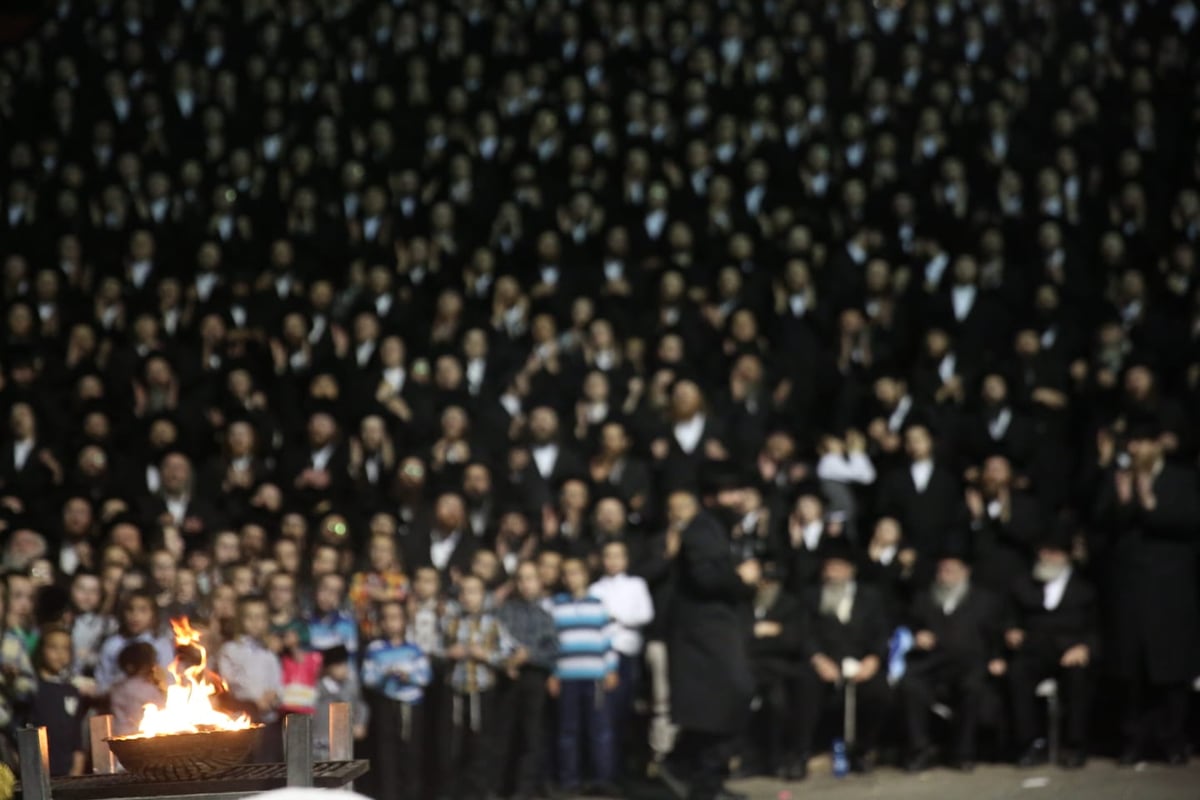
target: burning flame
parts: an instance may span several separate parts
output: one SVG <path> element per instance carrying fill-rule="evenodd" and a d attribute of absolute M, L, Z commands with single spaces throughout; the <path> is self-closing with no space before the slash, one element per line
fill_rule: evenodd
<path fill-rule="evenodd" d="M 144 737 L 183 733 L 196 733 L 217 730 L 240 730 L 252 727 L 251 720 L 244 714 L 236 718 L 215 709 L 212 703 L 213 696 L 225 687 L 218 675 L 207 671 L 207 653 L 201 642 L 201 634 L 191 627 L 187 617 L 171 621 L 177 648 L 192 647 L 199 655 L 199 663 L 183 669 L 178 654 L 168 670 L 174 680 L 167 690 L 165 705 L 161 708 L 152 704 L 145 705 L 137 736 Z"/>

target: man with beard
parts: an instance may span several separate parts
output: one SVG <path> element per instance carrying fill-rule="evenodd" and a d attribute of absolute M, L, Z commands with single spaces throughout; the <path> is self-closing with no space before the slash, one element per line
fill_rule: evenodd
<path fill-rule="evenodd" d="M 977 585 L 1000 594 L 1007 592 L 1014 579 L 1028 570 L 1032 555 L 1032 546 L 1046 523 L 1042 506 L 1033 494 L 1013 488 L 1013 471 L 1009 460 L 1004 455 L 992 455 L 984 461 L 980 474 L 979 486 L 968 488 L 965 493 L 965 502 L 970 519 L 973 574 Z"/>
<path fill-rule="evenodd" d="M 914 647 L 907 655 L 907 667 L 899 690 L 903 698 L 910 756 L 907 767 L 912 772 L 922 771 L 934 763 L 936 751 L 932 744 L 929 731 L 930 708 L 935 701 L 944 700 L 953 703 L 956 723 L 953 761 L 959 769 L 968 770 L 974 766 L 976 734 L 980 705 L 987 674 L 1000 675 L 1004 672 L 1001 601 L 996 594 L 972 584 L 972 572 L 962 548 L 947 549 L 939 559 L 934 584 L 914 600 L 909 616 L 909 625 L 915 633 Z"/>
<path fill-rule="evenodd" d="M 790 723 L 796 712 L 796 673 L 801 660 L 804 614 L 798 599 L 785 589 L 782 580 L 783 572 L 775 562 L 763 562 L 761 579 L 756 589 L 753 605 L 754 615 L 753 639 L 750 651 L 758 695 L 762 702 L 762 725 L 756 724 L 752 728 L 761 747 L 761 766 L 766 773 L 785 779 L 797 778 L 804 772 L 794 759 L 794 745 Z"/>
<path fill-rule="evenodd" d="M 694 494 L 681 491 L 671 494 L 668 501 L 669 534 L 668 553 L 675 552 L 675 588 L 669 612 L 671 616 L 667 633 L 672 717 L 681 730 L 672 757 L 677 773 L 689 783 L 685 796 L 691 800 L 711 800 L 733 796 L 721 784 L 736 738 L 742 734 L 748 721 L 754 685 L 749 656 L 749 603 L 762 574 L 758 560 L 747 560 L 735 568 L 727 534 L 715 518 L 702 510 Z M 666 784 L 679 798 L 684 796 L 684 788 L 671 772 L 663 771 Z"/>
<path fill-rule="evenodd" d="M 876 742 L 888 700 L 884 666 L 888 651 L 888 635 L 882 597 L 874 587 L 859 583 L 856 578 L 859 555 L 851 543 L 840 536 L 824 539 L 821 550 L 823 561 L 820 585 L 808 590 L 805 599 L 808 620 L 803 652 L 807 663 L 802 665 L 800 678 L 799 759 L 791 778 L 804 779 L 814 736 L 823 712 L 833 705 L 840 711 L 845 698 L 844 686 L 848 681 L 856 684 L 858 741 L 850 754 L 852 770 L 865 773 L 871 769 L 868 754 Z M 851 662 L 857 662 L 857 669 L 850 668 Z"/>
<path fill-rule="evenodd" d="M 1162 428 L 1151 419 L 1130 427 L 1128 453 L 1118 457 L 1103 486 L 1095 508 L 1094 522 L 1101 532 L 1093 549 L 1108 572 L 1104 580 L 1112 650 L 1107 660 L 1123 688 L 1122 733 L 1124 741 L 1121 763 L 1128 766 L 1140 760 L 1151 734 L 1156 730 L 1169 764 L 1186 763 L 1184 727 L 1188 705 L 1188 683 L 1196 673 L 1197 630 L 1200 626 L 1200 601 L 1197 596 L 1196 539 L 1200 524 L 1200 504 L 1196 495 L 1197 477 L 1193 469 L 1164 462 Z"/>
<path fill-rule="evenodd" d="M 1091 662 L 1095 658 L 1097 637 L 1095 592 L 1073 567 L 1070 555 L 1071 540 L 1065 531 L 1057 530 L 1040 544 L 1032 573 L 1017 580 L 1011 594 L 1011 619 L 1005 634 L 1006 644 L 1013 652 L 1008 668 L 1013 734 L 1021 753 L 1016 763 L 1024 768 L 1044 762 L 1045 755 L 1035 734 L 1036 687 L 1044 679 L 1055 678 L 1066 709 L 1065 751 L 1062 760 L 1064 766 L 1078 768 L 1085 764 Z"/>

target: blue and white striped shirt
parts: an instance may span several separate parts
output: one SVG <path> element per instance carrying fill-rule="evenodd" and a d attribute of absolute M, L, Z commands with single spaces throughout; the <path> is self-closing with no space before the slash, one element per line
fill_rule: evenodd
<path fill-rule="evenodd" d="M 578 599 L 566 593 L 555 596 L 552 612 L 559 642 L 559 651 L 556 674 L 561 680 L 601 680 L 608 674 L 617 670 L 619 658 L 611 640 L 608 629 L 611 619 L 602 601 L 590 594 Z"/>
<path fill-rule="evenodd" d="M 394 644 L 382 638 L 371 642 L 366 649 L 362 669 L 364 686 L 381 693 L 389 699 L 412 705 L 421 703 L 423 697 L 423 688 L 431 682 L 432 674 L 429 660 L 419 647 L 411 644 Z"/>

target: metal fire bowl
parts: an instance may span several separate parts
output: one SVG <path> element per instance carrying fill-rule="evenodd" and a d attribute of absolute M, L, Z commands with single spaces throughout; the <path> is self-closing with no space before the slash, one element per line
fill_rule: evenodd
<path fill-rule="evenodd" d="M 260 741 L 264 725 L 259 724 L 243 730 L 218 730 L 149 736 L 134 736 L 113 737 L 106 740 L 114 754 L 128 772 L 153 780 L 168 781 L 184 781 L 207 777 L 244 763 Z"/>

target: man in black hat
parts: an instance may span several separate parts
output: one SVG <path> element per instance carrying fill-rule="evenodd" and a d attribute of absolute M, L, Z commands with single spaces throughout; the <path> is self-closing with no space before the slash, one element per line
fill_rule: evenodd
<path fill-rule="evenodd" d="M 909 614 L 909 626 L 915 632 L 913 649 L 908 652 L 906 670 L 900 689 L 904 704 L 910 758 L 907 765 L 910 771 L 921 771 L 933 764 L 935 755 L 929 732 L 930 707 L 938 700 L 953 703 L 956 724 L 953 760 L 960 769 L 968 770 L 973 766 L 980 705 L 988 674 L 998 675 L 1004 672 L 1003 649 L 1002 606 L 998 596 L 972 583 L 972 572 L 965 548 L 952 545 L 945 549 L 938 561 L 935 580 L 930 587 L 915 598 Z"/>
<path fill-rule="evenodd" d="M 775 562 L 769 561 L 762 564 L 762 576 L 756 588 L 753 604 L 754 616 L 753 639 L 749 648 L 763 723 L 752 728 L 760 734 L 757 738 L 761 748 L 761 765 L 765 771 L 785 780 L 800 776 L 803 771 L 794 758 L 794 742 L 789 734 L 790 722 L 796 716 L 796 679 L 801 662 L 804 630 L 804 611 L 799 599 L 786 589 L 782 581 L 782 571 Z"/>
<path fill-rule="evenodd" d="M 1117 456 L 1104 481 L 1092 517 L 1098 532 L 1092 549 L 1104 572 L 1103 585 L 1111 628 L 1107 640 L 1112 648 L 1106 661 L 1123 686 L 1123 765 L 1139 761 L 1152 733 L 1156 732 L 1170 764 L 1186 763 L 1184 730 L 1188 701 L 1188 683 L 1196 673 L 1197 632 L 1200 627 L 1200 600 L 1197 593 L 1196 544 L 1200 523 L 1200 502 L 1197 497 L 1197 477 L 1193 469 L 1165 461 L 1160 427 L 1153 418 L 1133 423 L 1127 430 L 1127 452 Z"/>
<path fill-rule="evenodd" d="M 672 717 L 681 730 L 672 758 L 679 775 L 690 783 L 686 795 L 692 800 L 709 800 L 730 795 L 722 788 L 723 776 L 736 740 L 745 730 L 755 687 L 749 657 L 749 603 L 762 573 L 758 560 L 749 560 L 735 567 L 727 533 L 712 515 L 702 510 L 694 494 L 678 490 L 668 498 L 668 516 L 676 542 L 668 548 L 674 552 L 676 574 L 667 635 Z M 680 787 L 668 770 L 667 784 L 680 795 Z"/>
<path fill-rule="evenodd" d="M 1056 678 L 1066 712 L 1064 766 L 1081 767 L 1085 763 L 1091 665 L 1096 655 L 1097 637 L 1095 591 L 1072 565 L 1070 533 L 1060 528 L 1041 542 L 1031 573 L 1020 577 L 1014 585 L 1010 600 L 1011 616 L 1005 634 L 1006 645 L 1012 652 L 1008 670 L 1014 737 L 1020 749 L 1019 766 L 1034 766 L 1044 761 L 1045 755 L 1038 743 L 1035 729 L 1036 707 L 1036 688 L 1043 679 Z"/>
<path fill-rule="evenodd" d="M 809 589 L 805 597 L 807 620 L 803 653 L 807 663 L 802 665 L 800 679 L 799 757 L 793 779 L 805 778 L 807 758 L 811 751 L 813 737 L 823 712 L 835 697 L 840 710 L 845 694 L 838 689 L 848 682 L 853 682 L 857 693 L 858 741 L 850 754 L 852 768 L 859 772 L 870 771 L 867 755 L 876 742 L 888 699 L 885 664 L 888 650 L 888 633 L 882 599 L 876 588 L 857 582 L 856 575 L 860 555 L 849 541 L 840 536 L 824 539 L 821 550 L 823 562 L 820 586 Z"/>

